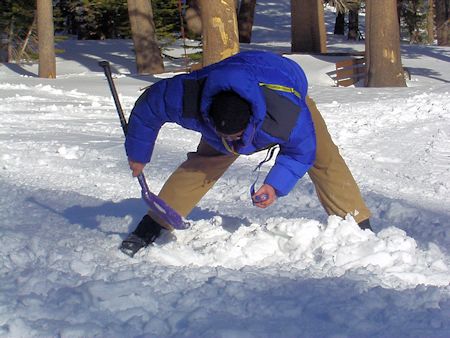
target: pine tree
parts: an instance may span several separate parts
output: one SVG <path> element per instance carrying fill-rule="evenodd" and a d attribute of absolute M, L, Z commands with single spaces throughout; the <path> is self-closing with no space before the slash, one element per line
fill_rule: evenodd
<path fill-rule="evenodd" d="M 74 0 L 70 1 L 64 1 L 60 4 L 63 12 L 68 16 L 67 21 L 67 31 L 76 34 L 79 39 L 96 39 L 119 38 L 127 38 L 131 36 L 126 0 Z"/>
<path fill-rule="evenodd" d="M 157 34 L 158 39 L 172 39 L 179 36 L 181 30 L 181 26 L 179 14 L 178 0 L 152 0 L 153 16 Z"/>
<path fill-rule="evenodd" d="M 23 0 L 2 0 L 0 4 L 0 42 L 1 58 L 5 61 L 9 61 L 16 60 L 20 54 L 23 44 L 23 43 L 27 36 L 33 23 L 35 15 L 35 6 L 34 2 Z"/>
<path fill-rule="evenodd" d="M 131 38 L 131 31 L 127 5 L 127 0 L 59 0 L 54 2 L 55 12 L 55 29 L 58 31 L 76 35 L 80 39 Z M 152 0 L 153 15 L 158 38 L 173 38 L 180 34 L 180 23 L 178 5 L 178 0 Z"/>
<path fill-rule="evenodd" d="M 426 24 L 426 19 L 427 9 L 423 0 L 402 0 L 399 7 L 402 27 L 404 27 L 408 36 L 410 43 L 419 43 L 423 42 L 426 38 L 425 34 Z"/>

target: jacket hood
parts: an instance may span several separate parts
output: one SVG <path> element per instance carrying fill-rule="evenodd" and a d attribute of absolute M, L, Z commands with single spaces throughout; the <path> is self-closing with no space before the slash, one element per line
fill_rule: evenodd
<path fill-rule="evenodd" d="M 213 97 L 220 92 L 232 90 L 249 102 L 252 112 L 248 125 L 243 135 L 242 140 L 244 144 L 250 142 L 253 137 L 254 132 L 263 121 L 266 113 L 266 106 L 262 91 L 260 87 L 257 79 L 251 71 L 242 71 L 242 68 L 246 66 L 242 64 L 228 64 L 224 67 L 218 67 L 214 69 L 209 73 L 204 86 L 200 106 L 200 111 L 204 120 L 209 127 L 214 131 L 214 124 L 209 115 L 209 111 Z"/>

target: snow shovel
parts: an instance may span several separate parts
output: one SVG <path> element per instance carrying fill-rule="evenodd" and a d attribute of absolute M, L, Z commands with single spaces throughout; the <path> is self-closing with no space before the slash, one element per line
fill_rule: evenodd
<path fill-rule="evenodd" d="M 190 224 L 184 220 L 179 214 L 160 198 L 150 191 L 143 173 L 142 173 L 137 176 L 137 178 L 141 188 L 141 194 L 143 199 L 151 210 L 151 214 L 161 225 L 166 227 L 170 230 L 175 229 L 185 229 L 189 228 Z M 110 65 L 108 61 L 100 61 L 99 64 L 103 69 L 109 85 L 124 134 L 126 137 L 127 131 L 127 124 L 112 77 Z"/>

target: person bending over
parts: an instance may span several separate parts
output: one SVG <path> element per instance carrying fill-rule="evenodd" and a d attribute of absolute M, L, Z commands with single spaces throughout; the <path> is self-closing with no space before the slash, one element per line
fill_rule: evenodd
<path fill-rule="evenodd" d="M 362 229 L 370 229 L 370 212 L 363 200 L 359 189 L 352 175 L 331 138 L 324 121 L 313 100 L 307 96 L 307 79 L 299 65 L 290 59 L 267 52 L 249 51 L 239 53 L 219 62 L 188 74 L 183 74 L 157 82 L 147 89 L 137 101 L 131 113 L 125 145 L 130 167 L 134 176 L 139 175 L 151 158 L 159 130 L 167 122 L 173 122 L 187 129 L 199 132 L 202 136 L 196 151 L 187 154 L 187 159 L 171 174 L 158 195 L 182 216 L 186 217 L 208 191 L 240 155 L 248 155 L 279 146 L 279 150 L 274 163 L 261 186 L 252 196 L 255 207 L 266 208 L 273 204 L 278 197 L 286 196 L 294 187 L 299 179 L 308 173 L 314 185 L 319 199 L 327 214 L 343 217 L 351 214 Z M 140 222 L 137 227 L 122 243 L 120 249 L 131 256 L 154 241 L 167 225 L 149 212 Z"/>

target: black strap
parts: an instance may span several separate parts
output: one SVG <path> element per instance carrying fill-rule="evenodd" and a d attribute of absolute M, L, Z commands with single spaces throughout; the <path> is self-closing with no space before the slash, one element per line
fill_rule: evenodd
<path fill-rule="evenodd" d="M 279 148 L 279 146 L 277 145 L 273 145 L 275 146 L 270 147 L 267 151 L 265 159 L 258 164 L 253 171 L 253 172 L 257 172 L 255 180 L 251 186 L 250 189 L 250 196 L 252 197 L 255 193 L 255 186 L 259 178 L 261 170 L 261 168 L 263 165 L 264 164 L 271 160 L 275 152 L 275 150 Z"/>
<path fill-rule="evenodd" d="M 182 117 L 187 118 L 194 118 L 199 119 L 201 115 L 200 110 L 201 97 L 204 85 L 206 78 L 202 78 L 197 80 L 195 79 L 185 79 L 183 82 L 183 108 Z"/>

